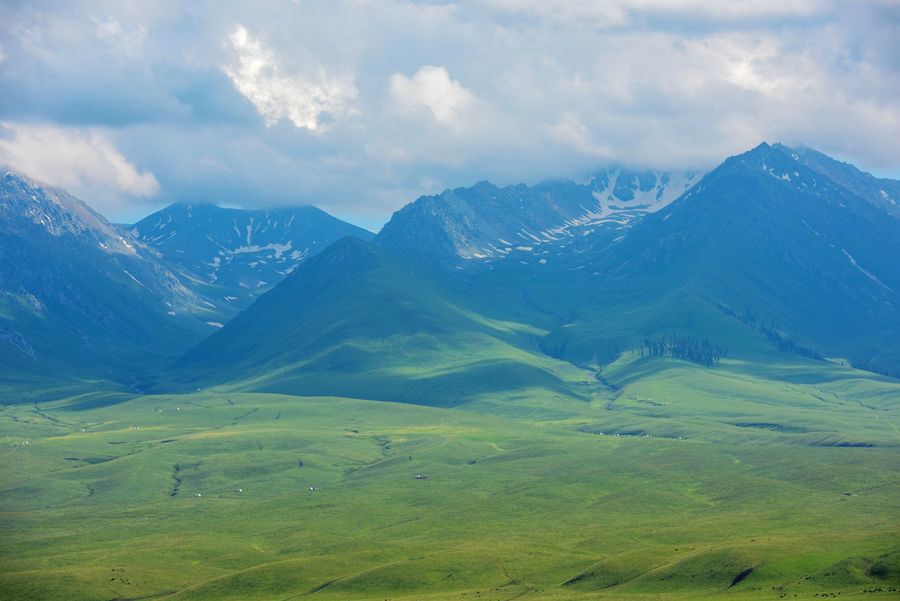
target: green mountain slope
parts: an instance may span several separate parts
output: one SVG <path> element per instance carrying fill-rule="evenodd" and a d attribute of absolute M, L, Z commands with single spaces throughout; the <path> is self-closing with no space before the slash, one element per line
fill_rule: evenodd
<path fill-rule="evenodd" d="M 675 289 L 722 310 L 729 318 L 758 331 L 767 330 L 770 336 L 782 336 L 822 355 L 846 357 L 859 366 L 890 371 L 900 369 L 900 294 L 900 264 L 894 258 L 900 255 L 900 223 L 849 190 L 808 169 L 781 149 L 764 145 L 728 160 L 670 208 L 648 218 L 619 244 L 609 247 L 602 259 L 609 274 L 605 285 L 631 286 L 636 282 L 652 294 Z M 686 311 L 679 317 L 690 320 Z"/>
<path fill-rule="evenodd" d="M 445 273 L 400 260 L 394 254 L 352 237 L 340 240 L 323 253 L 307 261 L 279 285 L 222 329 L 182 357 L 169 379 L 190 387 L 227 382 L 240 389 L 289 391 L 294 394 L 315 395 L 324 394 L 447 406 L 468 402 L 490 394 L 513 398 L 527 389 L 541 389 L 550 394 L 571 394 L 584 375 L 570 365 L 551 359 L 539 351 L 537 342 L 544 332 L 533 326 L 511 321 L 489 319 L 470 310 L 461 291 L 453 288 Z"/>
<path fill-rule="evenodd" d="M 731 356 L 758 362 L 777 361 L 781 353 L 847 358 L 857 366 L 890 374 L 900 373 L 900 296 L 900 264 L 893 258 L 900 255 L 900 222 L 864 198 L 807 167 L 787 148 L 764 145 L 726 161 L 685 195 L 657 213 L 649 215 L 623 235 L 588 236 L 578 245 L 558 245 L 536 252 L 521 253 L 485 265 L 472 278 L 484 292 L 483 310 L 490 312 L 502 298 L 523 297 L 534 310 L 557 322 L 542 345 L 552 355 L 584 365 L 606 365 L 624 350 L 637 349 L 646 340 L 659 341 L 671 335 L 723 348 Z"/>

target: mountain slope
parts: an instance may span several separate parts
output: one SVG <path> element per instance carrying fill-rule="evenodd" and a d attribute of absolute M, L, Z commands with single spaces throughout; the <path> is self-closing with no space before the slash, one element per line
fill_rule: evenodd
<path fill-rule="evenodd" d="M 225 382 L 235 383 L 239 389 L 291 391 L 302 395 L 332 395 L 449 406 L 476 400 L 490 393 L 512 397 L 526 388 L 537 388 L 553 394 L 574 395 L 571 385 L 583 377 L 580 371 L 540 354 L 536 342 L 543 333 L 534 327 L 515 322 L 486 319 L 468 309 L 462 294 L 448 280 L 438 283 L 437 273 L 397 259 L 394 255 L 356 238 L 347 237 L 298 267 L 288 278 L 219 331 L 182 357 L 169 378 L 182 386 L 193 387 Z"/>
<path fill-rule="evenodd" d="M 37 377 L 58 380 L 68 377 L 103 377 L 130 380 L 177 354 L 200 339 L 209 328 L 204 300 L 183 286 L 174 274 L 145 249 L 120 235 L 108 222 L 81 201 L 61 190 L 48 187 L 9 171 L 0 180 L 0 368 L 10 379 Z"/>
<path fill-rule="evenodd" d="M 237 309 L 248 306 L 254 298 L 280 281 L 303 260 L 323 250 L 336 239 L 349 235 L 369 240 L 373 235 L 369 232 L 342 221 L 312 206 L 293 207 L 269 210 L 247 210 L 223 208 L 212 204 L 176 203 L 139 221 L 127 230 L 129 235 L 153 250 L 179 273 L 187 287 L 213 297 L 213 303 L 229 316 Z"/>
<path fill-rule="evenodd" d="M 789 348 L 796 352 L 850 358 L 856 365 L 889 373 L 900 372 L 900 296 L 900 263 L 900 223 L 868 200 L 808 167 L 789 149 L 765 145 L 729 159 L 669 207 L 645 219 L 620 241 L 599 249 L 589 259 L 594 282 L 585 285 L 590 302 L 583 301 L 567 329 L 556 334 L 582 350 L 579 360 L 585 360 L 586 336 L 611 338 L 620 346 L 636 346 L 642 337 L 674 332 L 713 339 L 734 352 L 761 350 L 757 341 L 762 336 L 773 347 Z"/>

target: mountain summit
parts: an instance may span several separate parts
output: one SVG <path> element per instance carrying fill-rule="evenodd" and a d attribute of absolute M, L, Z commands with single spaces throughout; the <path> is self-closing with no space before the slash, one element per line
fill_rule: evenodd
<path fill-rule="evenodd" d="M 448 190 L 437 196 L 424 196 L 396 212 L 375 239 L 377 243 L 401 253 L 411 253 L 446 264 L 462 265 L 468 262 L 502 258 L 518 250 L 574 238 L 599 230 L 629 227 L 645 215 L 660 210 L 697 182 L 702 177 L 699 173 L 636 172 L 623 169 L 610 169 L 598 172 L 583 184 L 563 180 L 546 182 L 533 187 L 522 184 L 500 188 L 488 182 L 481 182 L 471 187 Z"/>
<path fill-rule="evenodd" d="M 126 231 L 129 235 L 156 252 L 182 276 L 188 286 L 213 298 L 213 303 L 227 314 L 247 306 L 261 293 L 278 283 L 305 259 L 322 251 L 336 240 L 350 235 L 369 240 L 374 234 L 336 218 L 313 206 L 290 207 L 268 210 L 249 210 L 225 208 L 210 204 L 176 203 L 139 221 Z"/>

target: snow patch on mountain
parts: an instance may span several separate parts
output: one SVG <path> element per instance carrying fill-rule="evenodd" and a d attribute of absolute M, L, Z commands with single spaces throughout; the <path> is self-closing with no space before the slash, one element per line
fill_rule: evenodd
<path fill-rule="evenodd" d="M 894 290 L 882 282 L 878 277 L 861 267 L 853 256 L 844 249 L 842 248 L 842 252 L 856 269 L 868 278 L 880 286 L 894 293 Z"/>

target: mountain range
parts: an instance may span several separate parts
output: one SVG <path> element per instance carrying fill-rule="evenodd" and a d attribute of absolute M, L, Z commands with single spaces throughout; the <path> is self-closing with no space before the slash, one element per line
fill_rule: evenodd
<path fill-rule="evenodd" d="M 580 183 L 565 180 L 501 187 L 486 182 L 421 198 L 399 210 L 376 236 L 311 207 L 253 211 L 179 202 L 130 226 L 114 227 L 73 196 L 9 172 L 0 184 L 0 289 L 3 293 L 0 344 L 3 372 L 34 379 L 51 369 L 75 379 L 94 377 L 161 391 L 211 387 L 367 398 L 446 406 L 472 402 L 514 402 L 537 391 L 577 402 L 603 383 L 603 369 L 624 356 L 673 357 L 714 368 L 722 360 L 772 367 L 786 361 L 843 362 L 891 376 L 900 376 L 900 228 L 900 182 L 880 179 L 811 149 L 763 144 L 704 173 L 602 170 Z"/>
<path fill-rule="evenodd" d="M 158 371 L 216 329 L 290 272 L 297 264 L 347 234 L 369 239 L 373 235 L 310 206 L 268 211 L 240 211 L 208 205 L 175 204 L 128 227 L 114 226 L 75 196 L 8 170 L 0 180 L 0 368 L 9 381 L 71 383 L 80 385 L 98 378 L 138 389 L 148 374 Z"/>

